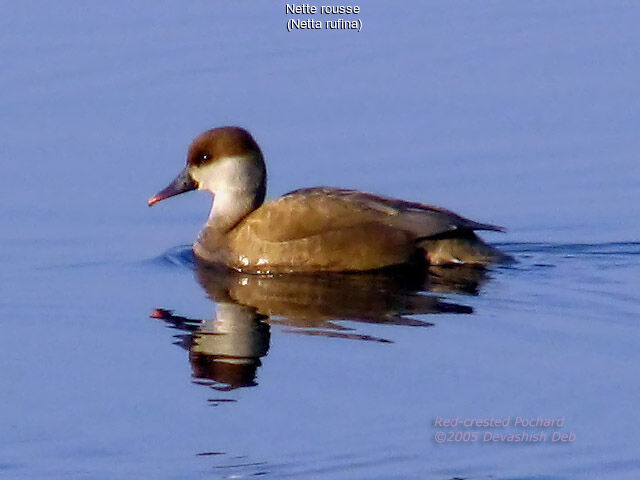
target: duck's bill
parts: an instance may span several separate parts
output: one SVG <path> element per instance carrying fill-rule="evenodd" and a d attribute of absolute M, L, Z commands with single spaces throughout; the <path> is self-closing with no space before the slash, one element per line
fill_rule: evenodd
<path fill-rule="evenodd" d="M 197 189 L 198 185 L 191 177 L 188 171 L 188 168 L 185 168 L 169 185 L 148 200 L 148 205 L 151 206 L 160 201 L 173 196 L 193 190 Z"/>

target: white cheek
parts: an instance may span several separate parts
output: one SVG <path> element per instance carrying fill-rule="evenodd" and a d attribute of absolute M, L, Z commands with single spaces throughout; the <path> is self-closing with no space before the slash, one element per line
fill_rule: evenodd
<path fill-rule="evenodd" d="M 249 156 L 237 156 L 233 157 L 223 157 L 211 164 L 200 167 L 192 168 L 190 172 L 192 176 L 198 183 L 200 190 L 207 190 L 215 193 L 224 190 L 242 190 L 253 189 L 261 183 L 263 175 L 260 169 L 255 163 L 255 159 Z"/>
<path fill-rule="evenodd" d="M 233 188 L 241 183 L 245 171 L 243 157 L 224 157 L 211 164 L 200 167 L 193 168 L 191 172 L 192 177 L 198 182 L 198 188 L 201 190 L 206 190 L 214 192 L 219 190 Z"/>

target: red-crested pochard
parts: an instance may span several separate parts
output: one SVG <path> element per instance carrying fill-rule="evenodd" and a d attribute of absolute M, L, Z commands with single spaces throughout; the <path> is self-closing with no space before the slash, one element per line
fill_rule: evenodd
<path fill-rule="evenodd" d="M 509 257 L 481 240 L 473 231 L 478 230 L 503 231 L 501 227 L 472 221 L 445 209 L 356 191 L 325 187 L 307 188 L 293 191 L 275 200 L 264 202 L 266 190 L 266 169 L 262 153 L 254 138 L 244 129 L 237 127 L 221 127 L 206 131 L 195 139 L 189 148 L 186 166 L 173 182 L 147 201 L 150 206 L 166 198 L 195 189 L 211 191 L 214 195 L 210 216 L 193 247 L 195 255 L 206 262 L 226 265 L 236 270 L 252 273 L 269 273 L 374 270 L 418 261 L 434 265 L 469 263 L 481 265 L 506 261 Z"/>

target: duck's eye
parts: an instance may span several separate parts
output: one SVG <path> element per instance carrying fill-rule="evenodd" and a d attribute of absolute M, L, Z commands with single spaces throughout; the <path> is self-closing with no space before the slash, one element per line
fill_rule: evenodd
<path fill-rule="evenodd" d="M 210 155 L 208 154 L 203 154 L 201 158 L 202 158 L 203 161 L 208 161 L 210 159 Z"/>

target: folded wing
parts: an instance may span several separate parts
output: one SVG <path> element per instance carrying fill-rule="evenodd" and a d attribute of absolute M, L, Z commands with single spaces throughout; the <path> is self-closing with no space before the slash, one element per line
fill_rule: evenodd
<path fill-rule="evenodd" d="M 457 231 L 491 230 L 496 231 L 504 231 L 501 227 L 472 221 L 445 209 L 356 191 L 326 187 L 316 187 L 293 191 L 276 200 L 266 204 L 245 219 L 247 225 L 257 237 L 270 242 L 285 242 L 345 230 L 357 229 L 360 225 L 369 227 L 373 224 L 378 224 L 385 230 L 396 229 L 407 233 L 417 241 Z"/>

